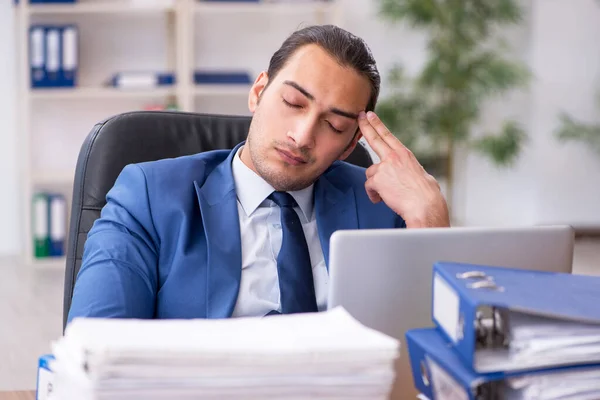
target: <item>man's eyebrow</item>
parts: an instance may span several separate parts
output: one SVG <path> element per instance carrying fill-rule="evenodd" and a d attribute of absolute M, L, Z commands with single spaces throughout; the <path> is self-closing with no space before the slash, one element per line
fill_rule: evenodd
<path fill-rule="evenodd" d="M 341 116 L 349 118 L 354 120 L 358 119 L 358 114 L 346 111 L 333 107 L 334 108 L 330 108 L 330 112 L 337 114 Z"/>
<path fill-rule="evenodd" d="M 287 80 L 283 82 L 283 83 L 294 88 L 302 93 L 306 97 L 310 100 L 314 100 L 315 98 L 314 96 L 301 86 L 295 82 Z M 358 114 L 342 110 L 338 108 L 333 107 L 328 110 L 331 112 L 338 115 L 355 120 L 358 119 Z"/>
<path fill-rule="evenodd" d="M 314 100 L 315 99 L 313 95 L 311 94 L 305 89 L 295 82 L 287 80 L 283 82 L 285 84 L 293 87 L 299 91 L 310 100 Z"/>

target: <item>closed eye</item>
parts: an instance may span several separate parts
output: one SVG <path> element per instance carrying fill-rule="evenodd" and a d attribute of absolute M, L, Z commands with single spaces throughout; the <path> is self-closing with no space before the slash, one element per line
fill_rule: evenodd
<path fill-rule="evenodd" d="M 293 104 L 289 102 L 284 99 L 282 99 L 283 103 L 287 106 L 291 108 L 302 108 L 302 106 L 295 104 Z"/>
<path fill-rule="evenodd" d="M 344 130 L 340 130 L 336 128 L 330 123 L 328 121 L 328 124 L 333 131 L 337 133 L 342 133 L 343 131 Z"/>
<path fill-rule="evenodd" d="M 289 102 L 284 98 L 282 98 L 283 103 L 288 107 L 296 109 L 298 109 L 302 108 L 302 106 L 297 104 L 294 104 Z M 340 130 L 336 128 L 329 122 L 327 122 L 327 123 L 332 130 L 336 133 L 340 134 L 343 133 L 343 130 Z"/>

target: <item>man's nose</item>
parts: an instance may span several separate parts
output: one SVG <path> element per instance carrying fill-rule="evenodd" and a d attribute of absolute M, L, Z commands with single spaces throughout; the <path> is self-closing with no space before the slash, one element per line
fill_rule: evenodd
<path fill-rule="evenodd" d="M 299 148 L 313 148 L 315 144 L 315 138 L 317 129 L 318 119 L 310 117 L 299 120 L 295 127 L 293 131 L 289 132 L 288 136 L 291 137 Z"/>

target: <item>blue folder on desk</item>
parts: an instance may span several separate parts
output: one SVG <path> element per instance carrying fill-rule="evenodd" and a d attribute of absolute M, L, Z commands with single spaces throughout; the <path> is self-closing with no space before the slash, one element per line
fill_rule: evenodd
<path fill-rule="evenodd" d="M 516 371 L 538 368 L 544 366 L 571 365 L 581 363 L 600 362 L 600 277 L 463 264 L 439 262 L 434 265 L 432 311 L 434 322 L 451 343 L 464 362 L 478 372 Z"/>
<path fill-rule="evenodd" d="M 561 400 L 572 399 L 584 400 L 600 398 L 600 364 L 543 369 L 527 372 L 499 373 L 477 373 L 464 363 L 452 348 L 452 344 L 435 328 L 409 330 L 406 334 L 406 340 L 415 387 L 430 400 L 456 400 L 497 399 L 501 400 L 514 399 L 524 400 L 529 399 Z"/>

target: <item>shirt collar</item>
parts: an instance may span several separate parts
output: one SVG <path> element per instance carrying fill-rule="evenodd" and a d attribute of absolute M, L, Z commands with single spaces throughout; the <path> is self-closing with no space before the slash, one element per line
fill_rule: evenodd
<path fill-rule="evenodd" d="M 233 158 L 232 167 L 233 176 L 238 200 L 247 216 L 250 216 L 267 198 L 274 190 L 272 186 L 242 162 L 240 156 L 243 146 L 241 146 Z M 307 222 L 313 220 L 313 213 L 314 205 L 313 201 L 314 183 L 307 188 L 297 191 L 292 191 L 288 192 L 296 201 L 304 216 Z"/>

